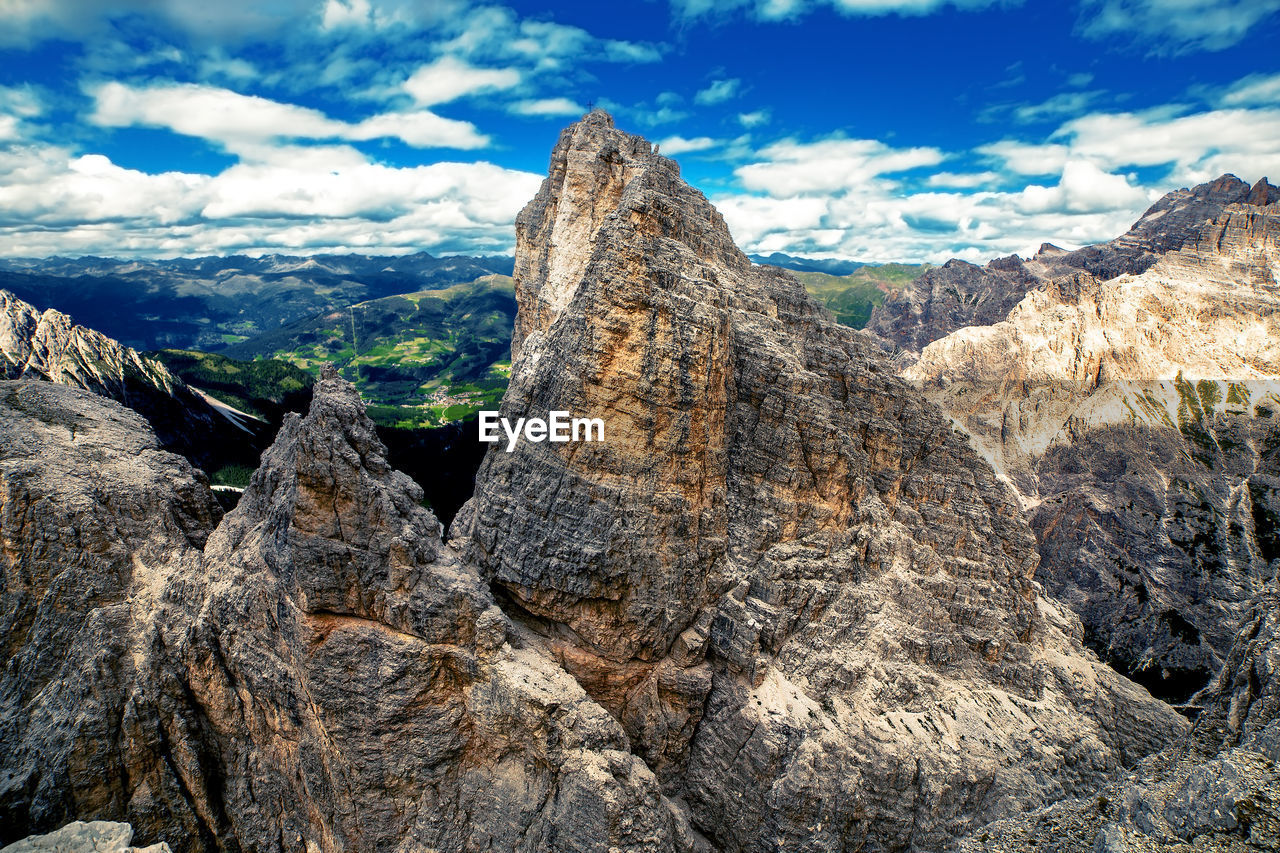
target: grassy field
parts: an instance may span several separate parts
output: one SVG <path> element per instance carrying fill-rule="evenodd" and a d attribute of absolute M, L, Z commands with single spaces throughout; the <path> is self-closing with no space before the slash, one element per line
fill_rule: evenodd
<path fill-rule="evenodd" d="M 824 273 L 792 271 L 793 275 L 802 282 L 809 293 L 830 310 L 840 323 L 859 329 L 864 328 L 870 317 L 872 309 L 882 303 L 887 293 L 905 288 L 912 281 L 929 269 L 929 265 L 902 264 L 893 263 L 863 267 L 848 275 L 836 276 Z"/>
<path fill-rule="evenodd" d="M 313 382 L 313 375 L 288 362 L 272 359 L 241 361 L 221 355 L 189 350 L 165 349 L 145 354 L 162 362 L 176 376 L 228 405 L 268 422 L 277 420 L 282 411 L 295 409 L 309 400 L 309 390 Z"/>

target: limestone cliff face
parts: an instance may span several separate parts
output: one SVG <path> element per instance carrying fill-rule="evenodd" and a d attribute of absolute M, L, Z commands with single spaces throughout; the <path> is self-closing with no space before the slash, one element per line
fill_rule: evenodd
<path fill-rule="evenodd" d="M 116 400 L 144 416 L 166 449 L 176 451 L 198 465 L 213 470 L 221 445 L 261 441 L 251 425 L 233 425 L 161 364 L 96 331 L 75 324 L 69 316 L 53 309 L 42 311 L 0 289 L 0 379 L 40 379 L 80 388 Z M 256 446 L 260 451 L 269 436 Z"/>
<path fill-rule="evenodd" d="M 456 519 L 451 535 L 517 618 L 627 730 L 633 750 L 658 772 L 668 794 L 689 804 L 695 826 L 720 849 L 941 849 L 958 830 L 1082 788 L 1182 732 L 1181 720 L 1081 649 L 1078 624 L 1039 594 L 1030 579 L 1039 559 L 1016 500 L 939 412 L 896 376 L 868 339 L 829 320 L 789 274 L 751 266 L 705 198 L 680 181 L 676 165 L 596 112 L 563 133 L 553 153 L 550 177 L 518 220 L 520 313 L 511 384 L 501 409 L 510 418 L 562 410 L 606 421 L 604 443 L 520 443 L 512 454 L 493 448 L 480 470 L 475 498 Z"/>
<path fill-rule="evenodd" d="M 288 419 L 240 503 L 211 534 L 217 510 L 207 487 L 180 458 L 159 452 L 143 421 L 106 400 L 48 383 L 8 383 L 0 392 L 17 395 L 3 413 L 3 572 L 6 668 L 0 691 L 0 842 L 56 828 L 73 816 L 128 820 L 142 844 L 165 840 L 175 851 L 596 850 L 688 850 L 698 843 L 679 807 L 664 798 L 653 773 L 632 753 L 622 727 L 546 655 L 525 646 L 475 573 L 440 541 L 440 524 L 420 503 L 421 489 L 389 467 L 354 387 L 331 375 L 318 383 L 310 414 Z"/>
<path fill-rule="evenodd" d="M 1280 190 L 1261 178 L 1253 187 L 1229 174 L 1214 181 L 1165 194 L 1126 233 L 1111 241 L 1069 252 L 1045 243 L 1035 256 L 1025 261 L 1017 256 L 995 259 L 982 268 L 956 259 L 919 277 L 903 291 L 892 294 L 873 312 L 866 329 L 890 341 L 895 347 L 913 353 L 963 327 L 991 325 L 1005 319 L 1029 292 L 1043 289 L 1053 280 L 1081 271 L 1102 280 L 1147 271 L 1161 256 L 1176 251 L 1197 237 L 1204 223 L 1218 218 L 1233 203 L 1262 208 L 1280 198 Z"/>
<path fill-rule="evenodd" d="M 1103 281 L 1082 272 L 1063 277 L 1026 296 L 1002 323 L 959 330 L 929 345 L 905 373 L 965 426 L 975 446 L 1017 487 L 1026 500 L 1043 556 L 1038 578 L 1081 615 L 1093 644 L 1124 669 L 1171 698 L 1185 700 L 1218 670 L 1245 604 L 1277 573 L 1276 497 L 1266 462 L 1280 438 L 1280 289 L 1280 209 L 1272 205 L 1232 204 L 1144 272 Z"/>

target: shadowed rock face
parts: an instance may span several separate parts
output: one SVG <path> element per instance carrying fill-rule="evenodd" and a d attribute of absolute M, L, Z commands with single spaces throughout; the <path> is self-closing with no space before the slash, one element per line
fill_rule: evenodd
<path fill-rule="evenodd" d="M 166 762 L 176 759 L 165 743 L 167 726 L 182 726 L 179 718 L 161 722 L 150 703 L 138 701 L 137 692 L 153 675 L 151 661 L 161 640 L 152 619 L 172 574 L 198 569 L 200 551 L 221 514 L 205 479 L 182 458 L 163 451 L 141 417 L 117 403 L 75 388 L 42 381 L 0 382 L 0 639 L 5 669 L 0 678 L 0 843 L 51 829 L 79 816 L 130 817 L 142 833 L 171 832 L 175 849 L 198 836 L 198 822 Z"/>
<path fill-rule="evenodd" d="M 1232 175 L 1225 175 L 1212 182 L 1168 193 L 1149 208 L 1127 233 L 1111 241 L 1069 252 L 1045 243 L 1035 256 L 1025 261 L 1016 256 L 996 259 L 981 267 L 955 259 L 920 276 L 903 291 L 889 294 L 884 303 L 874 309 L 866 328 L 903 350 L 918 352 L 927 345 L 965 327 L 991 325 L 1004 319 L 1028 292 L 1042 289 L 1053 279 L 1081 271 L 1102 280 L 1147 271 L 1163 255 L 1176 251 L 1198 235 L 1204 223 L 1218 218 L 1229 205 L 1240 204 L 1261 207 L 1280 199 L 1280 190 L 1262 178 L 1252 187 Z"/>
<path fill-rule="evenodd" d="M 1187 739 L 1145 759 L 1138 769 L 1087 798 L 1069 800 L 1026 816 L 1001 820 L 971 835 L 962 846 L 964 853 L 1072 853 L 1086 849 L 1111 853 L 1171 853 L 1195 849 L 1239 853 L 1280 848 L 1280 816 L 1274 808 L 1280 797 L 1280 629 L 1280 601 L 1273 587 L 1250 602 L 1217 676 L 1195 700 L 1203 709 Z"/>
<path fill-rule="evenodd" d="M 502 413 L 512 419 L 561 410 L 606 421 L 604 443 L 521 443 L 512 454 L 491 448 L 478 477 L 476 496 L 455 521 L 451 535 L 523 624 L 628 731 L 633 748 L 690 807 L 695 825 L 720 849 L 940 849 L 963 827 L 1087 786 L 1178 734 L 1184 723 L 1082 650 L 1077 625 L 1034 589 L 1035 544 L 1012 495 L 934 408 L 898 378 L 868 339 L 829 320 L 788 273 L 753 267 L 733 245 L 720 216 L 645 140 L 617 131 L 608 116 L 595 112 L 563 133 L 553 153 L 549 179 L 518 219 L 517 290 L 520 300 L 512 379 Z"/>

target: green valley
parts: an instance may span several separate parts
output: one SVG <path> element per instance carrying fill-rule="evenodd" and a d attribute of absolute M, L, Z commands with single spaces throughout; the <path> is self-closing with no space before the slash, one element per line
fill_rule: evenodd
<path fill-rule="evenodd" d="M 222 353 L 236 359 L 278 359 L 314 374 L 322 364 L 333 364 L 343 376 L 356 384 L 369 404 L 370 415 L 379 423 L 403 427 L 434 426 L 463 419 L 483 408 L 496 408 L 509 381 L 509 349 L 516 308 L 512 278 L 495 274 L 442 289 L 421 291 L 362 302 L 283 327 L 225 348 Z"/>
<path fill-rule="evenodd" d="M 890 263 L 877 266 L 864 266 L 847 275 L 838 276 L 822 272 L 790 270 L 812 296 L 832 312 L 838 322 L 858 329 L 865 328 L 874 307 L 880 305 L 889 292 L 903 289 L 930 268 L 930 265 Z"/>

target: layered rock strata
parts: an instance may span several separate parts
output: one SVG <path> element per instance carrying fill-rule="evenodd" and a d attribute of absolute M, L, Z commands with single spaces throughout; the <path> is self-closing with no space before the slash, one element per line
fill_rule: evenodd
<path fill-rule="evenodd" d="M 896 348 L 913 353 L 963 327 L 992 325 L 1002 320 L 1030 292 L 1044 288 L 1051 280 L 1080 271 L 1102 280 L 1147 271 L 1161 256 L 1181 249 L 1188 240 L 1196 238 L 1202 225 L 1221 216 L 1228 206 L 1238 203 L 1262 208 L 1280 199 L 1280 190 L 1263 178 L 1252 186 L 1231 175 L 1225 175 L 1212 182 L 1168 193 L 1150 207 L 1128 232 L 1111 241 L 1069 252 L 1047 243 L 1028 261 L 1015 256 L 996 259 L 981 267 L 955 259 L 920 276 L 903 291 L 889 294 L 884 303 L 874 309 L 866 329 L 890 341 Z"/>
<path fill-rule="evenodd" d="M 520 301 L 511 384 L 501 409 L 510 418 L 562 410 L 606 421 L 604 443 L 520 443 L 512 454 L 493 448 L 482 465 L 475 495 L 450 532 L 521 624 L 627 729 L 633 747 L 689 807 L 695 824 L 719 849 L 940 849 L 967 826 L 1092 785 L 1183 731 L 1181 719 L 1082 650 L 1078 624 L 1038 593 L 1031 579 L 1039 558 L 1015 498 L 939 412 L 899 379 L 870 340 L 829 320 L 788 273 L 754 267 L 736 248 L 715 208 L 680 179 L 677 166 L 597 111 L 563 133 L 553 153 L 550 176 L 517 220 L 517 290 Z"/>
<path fill-rule="evenodd" d="M 73 815 L 128 820 L 142 843 L 164 840 L 175 850 L 688 850 L 699 844 L 678 807 L 663 797 L 653 773 L 632 753 L 623 728 L 545 655 L 524 647 L 476 575 L 440 542 L 441 526 L 420 504 L 421 489 L 389 467 L 354 387 L 331 375 L 320 382 L 307 418 L 289 417 L 238 507 L 211 533 L 217 510 L 208 489 L 181 459 L 158 451 L 143 421 L 107 400 L 47 383 L 9 383 L 3 392 L 17 395 L 4 420 L 3 576 L 6 601 L 6 669 L 0 691 L 0 823 L 4 841 L 58 827 Z"/>

